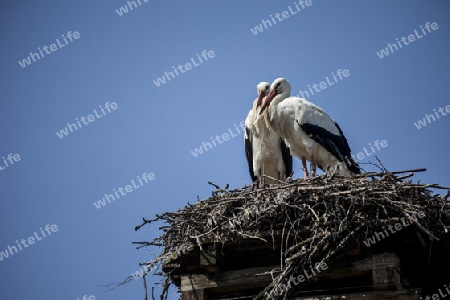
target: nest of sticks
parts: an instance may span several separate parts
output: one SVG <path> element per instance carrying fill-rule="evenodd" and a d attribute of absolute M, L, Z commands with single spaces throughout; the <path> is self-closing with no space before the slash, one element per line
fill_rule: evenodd
<path fill-rule="evenodd" d="M 316 263 L 332 263 L 359 239 L 369 237 L 382 228 L 399 222 L 403 218 L 410 220 L 421 234 L 431 240 L 449 240 L 450 220 L 450 202 L 446 200 L 450 194 L 450 190 L 443 196 L 434 193 L 429 189 L 450 189 L 434 184 L 419 184 L 407 179 L 413 176 L 414 172 L 426 171 L 424 169 L 393 172 L 374 172 L 348 177 L 335 175 L 321 176 L 306 180 L 302 179 L 290 180 L 267 188 L 258 188 L 254 185 L 231 190 L 213 184 L 216 188 L 210 198 L 186 206 L 176 212 L 168 212 L 161 214 L 150 220 L 144 218 L 143 223 L 134 229 L 138 230 L 148 223 L 163 221 L 163 234 L 149 242 L 134 242 L 138 247 L 157 246 L 162 248 L 161 254 L 151 261 L 140 264 L 147 266 L 147 271 L 144 275 L 144 285 L 146 290 L 145 276 L 157 267 L 181 256 L 179 249 L 185 249 L 193 244 L 201 248 L 203 241 L 226 242 L 238 242 L 243 239 L 263 239 L 257 234 L 264 231 L 282 232 L 282 248 L 281 269 L 276 272 L 271 283 L 253 299 L 267 299 L 286 298 L 302 285 L 292 287 L 286 283 L 304 269 L 312 267 Z M 161 299 L 167 298 L 168 288 L 170 284 L 170 273 L 153 273 L 162 275 L 165 280 Z M 416 212 L 423 212 L 422 218 L 417 218 Z"/>

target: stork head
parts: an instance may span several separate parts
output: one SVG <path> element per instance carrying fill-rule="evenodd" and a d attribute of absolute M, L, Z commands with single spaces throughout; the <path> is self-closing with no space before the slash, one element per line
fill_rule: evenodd
<path fill-rule="evenodd" d="M 281 94 L 285 96 L 284 98 L 289 97 L 291 91 L 291 87 L 288 81 L 284 78 L 277 78 L 271 85 L 269 94 L 266 99 L 260 111 L 261 114 L 268 106 L 269 106 L 271 102 L 276 96 Z"/>
<path fill-rule="evenodd" d="M 258 98 L 256 107 L 258 107 L 261 105 L 263 98 L 269 94 L 270 88 L 270 83 L 268 82 L 260 82 L 257 86 L 257 91 L 259 96 Z"/>

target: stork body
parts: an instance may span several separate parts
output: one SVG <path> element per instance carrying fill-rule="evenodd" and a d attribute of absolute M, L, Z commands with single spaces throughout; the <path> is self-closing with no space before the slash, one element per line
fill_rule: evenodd
<path fill-rule="evenodd" d="M 272 84 L 270 93 L 266 98 L 260 112 L 264 112 L 267 108 L 267 117 L 265 118 L 267 125 L 283 139 L 291 150 L 292 154 L 303 159 L 306 157 L 311 163 L 311 176 L 315 176 L 315 168 L 316 164 L 323 170 L 330 173 L 336 170 L 340 175 L 348 175 L 361 173 L 358 165 L 351 156 L 351 152 L 346 139 L 338 124 L 324 111 L 319 107 L 304 99 L 295 97 L 289 97 L 290 93 L 290 84 L 283 78 L 278 78 Z"/>
<path fill-rule="evenodd" d="M 263 99 L 269 93 L 270 83 L 264 82 L 257 85 L 259 96 L 254 102 L 252 110 L 250 110 L 245 122 L 245 136 L 244 134 L 246 156 L 249 167 L 250 175 L 253 181 L 257 180 L 262 184 L 268 183 L 269 184 L 278 182 L 269 178 L 264 178 L 263 174 L 279 180 L 284 180 L 292 174 L 292 157 L 288 148 L 278 134 L 274 131 L 269 130 L 264 120 L 264 115 L 260 116 L 259 112 Z"/>

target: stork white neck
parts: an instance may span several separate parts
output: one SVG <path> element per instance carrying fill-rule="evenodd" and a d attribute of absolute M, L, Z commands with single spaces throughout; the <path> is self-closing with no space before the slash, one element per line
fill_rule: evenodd
<path fill-rule="evenodd" d="M 261 109 L 261 113 L 268 107 L 270 107 L 269 110 L 273 111 L 273 107 L 277 105 L 278 103 L 287 98 L 290 97 L 291 87 L 289 83 L 285 78 L 277 78 L 272 84 L 270 88 L 270 92 L 265 101 Z"/>
<path fill-rule="evenodd" d="M 266 82 L 260 82 L 257 86 L 257 92 L 259 96 L 254 102 L 253 105 L 253 109 L 255 112 L 255 118 L 257 117 L 256 112 L 261 105 L 262 105 L 264 97 L 266 97 L 269 93 L 270 87 L 270 83 Z"/>

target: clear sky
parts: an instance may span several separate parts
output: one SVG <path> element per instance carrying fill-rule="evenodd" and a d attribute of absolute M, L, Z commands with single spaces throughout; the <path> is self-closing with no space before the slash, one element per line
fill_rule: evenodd
<path fill-rule="evenodd" d="M 120 281 L 140 268 L 137 263 L 149 260 L 160 249 L 135 249 L 132 241 L 150 240 L 158 234 L 157 227 L 148 225 L 138 232 L 133 231 L 143 217 L 150 218 L 162 212 L 175 210 L 196 199 L 210 197 L 212 188 L 206 181 L 238 188 L 251 182 L 244 153 L 243 135 L 238 126 L 245 119 L 255 97 L 257 83 L 283 77 L 291 81 L 292 95 L 315 88 L 314 95 L 304 96 L 327 111 L 342 128 L 355 155 L 362 152 L 362 162 L 374 161 L 371 147 L 390 171 L 426 167 L 428 172 L 416 174 L 415 180 L 449 186 L 450 118 L 447 114 L 450 54 L 450 4 L 445 1 L 311 1 L 309 6 L 292 1 L 194 1 L 162 2 L 140 0 L 132 10 L 115 12 L 128 3 L 123 0 L 95 1 L 4 1 L 0 3 L 0 75 L 1 79 L 0 142 L 0 167 L 0 256 L 0 299 L 81 299 L 85 295 L 101 299 L 143 299 L 142 281 L 138 280 L 107 293 L 100 285 Z M 128 190 L 106 206 L 96 203 L 104 197 L 128 186 Z M 194 150 L 211 142 L 211 149 L 200 154 Z M 303 176 L 297 159 L 294 164 L 295 177 Z M 166 71 L 171 80 L 160 81 Z M 376 139 L 386 147 L 374 147 Z M 149 283 L 160 281 L 158 277 L 150 277 Z"/>

